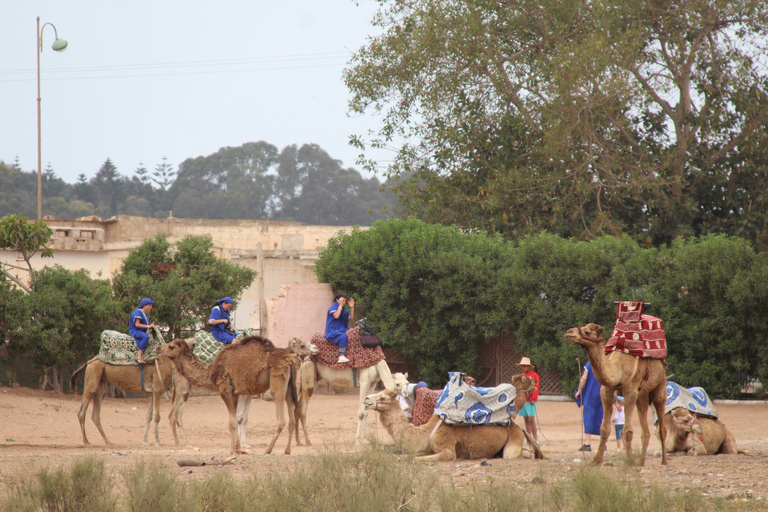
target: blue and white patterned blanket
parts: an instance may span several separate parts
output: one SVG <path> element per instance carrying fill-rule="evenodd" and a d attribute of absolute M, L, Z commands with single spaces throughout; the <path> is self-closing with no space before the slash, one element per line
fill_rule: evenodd
<path fill-rule="evenodd" d="M 463 379 L 466 374 L 459 372 L 449 372 L 449 382 L 442 391 L 438 399 L 434 414 L 441 416 L 446 424 L 461 425 L 486 425 L 491 424 L 508 425 L 517 413 L 514 402 L 516 389 L 513 385 L 506 383 L 493 388 L 476 387 L 466 384 Z"/>
<path fill-rule="evenodd" d="M 700 387 L 684 388 L 674 382 L 668 381 L 666 386 L 667 398 L 665 410 L 665 414 L 676 408 L 684 408 L 701 416 L 716 418 L 718 417 L 717 411 L 704 389 Z"/>

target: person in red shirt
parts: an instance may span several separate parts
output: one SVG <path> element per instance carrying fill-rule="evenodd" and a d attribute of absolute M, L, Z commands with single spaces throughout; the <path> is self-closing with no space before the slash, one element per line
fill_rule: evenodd
<path fill-rule="evenodd" d="M 528 357 L 523 357 L 517 366 L 521 368 L 525 376 L 532 377 L 536 382 L 534 389 L 527 398 L 525 406 L 519 411 L 518 415 L 524 418 L 526 431 L 538 442 L 536 422 L 536 411 L 539 392 L 540 376 L 534 371 L 534 367 Z"/>

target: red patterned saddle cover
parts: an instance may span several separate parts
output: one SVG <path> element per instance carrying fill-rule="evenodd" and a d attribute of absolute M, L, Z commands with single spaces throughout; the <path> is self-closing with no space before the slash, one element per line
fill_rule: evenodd
<path fill-rule="evenodd" d="M 310 341 L 319 348 L 318 359 L 328 366 L 336 369 L 349 368 L 364 368 L 372 366 L 385 359 L 385 356 L 381 346 L 371 348 L 362 346 L 359 328 L 355 327 L 347 331 L 348 339 L 348 346 L 345 355 L 352 363 L 338 363 L 339 351 L 338 345 L 324 338 L 324 332 L 316 332 Z"/>
<path fill-rule="evenodd" d="M 434 414 L 438 399 L 442 390 L 433 390 L 426 388 L 417 388 L 412 415 L 412 421 L 414 426 L 419 426 L 427 423 Z"/>
<path fill-rule="evenodd" d="M 617 312 L 617 320 L 611 336 L 605 345 L 606 354 L 615 350 L 635 356 L 659 359 L 664 359 L 667 354 L 666 340 L 663 321 L 659 318 L 643 314 L 644 306 L 643 302 L 632 302 L 624 301 L 618 303 Z"/>

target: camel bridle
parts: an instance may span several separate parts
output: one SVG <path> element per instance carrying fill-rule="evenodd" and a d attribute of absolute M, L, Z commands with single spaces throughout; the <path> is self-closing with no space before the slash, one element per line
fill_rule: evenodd
<path fill-rule="evenodd" d="M 583 331 L 582 327 L 577 327 L 580 336 L 584 339 L 591 342 L 596 343 L 600 343 L 604 342 L 604 338 L 594 338 L 589 336 Z"/>

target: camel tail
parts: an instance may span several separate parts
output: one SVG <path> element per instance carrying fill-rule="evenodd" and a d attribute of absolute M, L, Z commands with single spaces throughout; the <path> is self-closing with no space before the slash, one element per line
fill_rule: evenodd
<path fill-rule="evenodd" d="M 76 397 L 78 395 L 77 388 L 77 379 L 78 375 L 84 371 L 89 363 L 98 358 L 94 357 L 82 365 L 77 369 L 73 372 L 70 382 L 70 389 Z"/>
<path fill-rule="evenodd" d="M 298 397 L 297 386 L 297 371 L 295 366 L 292 364 L 289 365 L 290 369 L 289 375 L 289 385 L 294 405 L 299 403 Z"/>
<path fill-rule="evenodd" d="M 544 459 L 543 451 L 542 451 L 541 447 L 538 442 L 534 440 L 534 438 L 524 429 L 520 429 L 522 430 L 529 445 L 534 455 L 534 459 Z"/>

